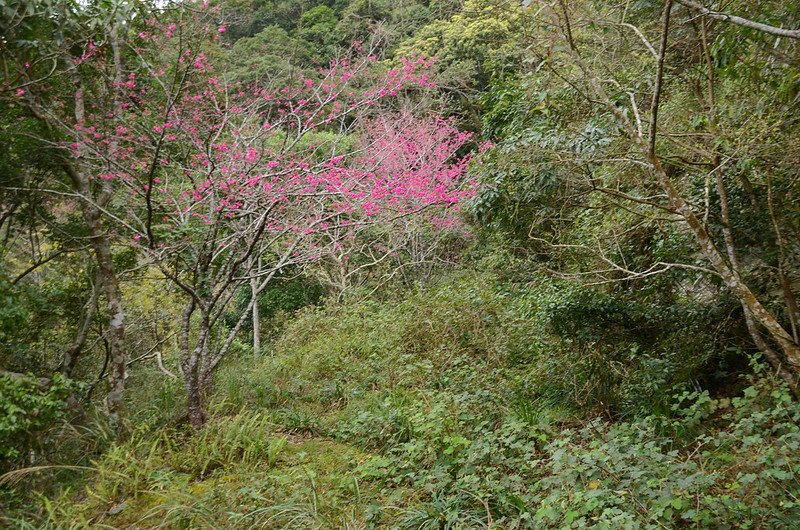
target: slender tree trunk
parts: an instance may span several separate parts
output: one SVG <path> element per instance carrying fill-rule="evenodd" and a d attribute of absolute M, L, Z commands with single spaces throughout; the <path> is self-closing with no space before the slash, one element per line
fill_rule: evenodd
<path fill-rule="evenodd" d="M 779 252 L 778 255 L 778 271 L 779 281 L 783 294 L 788 317 L 791 327 L 794 341 L 800 343 L 800 331 L 797 326 L 800 326 L 800 310 L 795 296 L 792 290 L 791 280 L 786 271 L 785 267 L 788 261 L 786 254 L 787 243 L 777 217 L 776 210 L 781 212 L 782 206 L 780 200 L 776 208 L 774 202 L 772 180 L 768 174 L 767 183 L 767 206 L 775 233 L 775 237 Z"/>
<path fill-rule="evenodd" d="M 779 269 L 779 279 L 783 293 L 785 302 L 787 309 L 787 313 L 792 329 L 792 335 L 795 341 L 798 341 L 800 334 L 798 327 L 800 323 L 800 309 L 798 306 L 797 301 L 793 293 L 790 280 L 783 270 L 782 265 Z"/>
<path fill-rule="evenodd" d="M 258 281 L 257 277 L 250 280 L 251 294 L 252 298 L 256 300 L 252 305 L 252 314 L 253 336 L 253 353 L 256 358 L 260 355 L 260 321 L 259 308 L 257 299 Z"/>
<path fill-rule="evenodd" d="M 66 377 L 71 377 L 84 346 L 91 324 L 96 312 L 97 302 L 102 285 L 102 279 L 98 271 L 89 299 L 86 304 L 83 319 L 73 342 L 65 351 L 60 369 L 60 372 Z"/>
<path fill-rule="evenodd" d="M 110 424 L 114 427 L 118 426 L 120 417 L 123 412 L 123 402 L 127 369 L 127 353 L 125 347 L 125 321 L 122 296 L 111 253 L 111 238 L 102 225 L 102 208 L 110 202 L 112 194 L 110 187 L 106 185 L 96 194 L 92 192 L 92 185 L 81 165 L 80 159 L 73 161 L 62 155 L 61 164 L 81 198 L 80 203 L 84 219 L 90 235 L 90 240 L 97 262 L 99 276 L 102 281 L 107 303 L 109 322 L 108 338 L 111 367 L 109 374 L 110 389 L 106 398 Z M 75 98 L 75 119 L 77 124 L 83 124 L 85 120 L 85 107 L 82 82 L 78 76 L 74 74 L 73 79 L 76 87 Z"/>
<path fill-rule="evenodd" d="M 80 171 L 64 160 L 63 167 L 69 175 L 76 189 L 82 197 L 80 203 L 84 219 L 90 235 L 90 243 L 95 255 L 99 275 L 107 302 L 107 311 L 109 318 L 109 328 L 106 336 L 110 346 L 111 369 L 109 373 L 110 389 L 106 399 L 109 415 L 109 423 L 116 427 L 123 410 L 123 401 L 128 358 L 125 346 L 125 323 L 123 299 L 114 264 L 111 249 L 111 238 L 103 226 L 101 220 L 102 213 L 100 207 L 92 201 L 88 181 Z"/>
<path fill-rule="evenodd" d="M 204 390 L 202 365 L 210 338 L 209 316 L 201 309 L 201 317 L 199 325 L 199 334 L 194 348 L 189 352 L 188 339 L 189 320 L 194 309 L 194 303 L 190 303 L 184 312 L 182 337 L 183 361 L 182 365 L 185 387 L 187 394 L 187 408 L 188 420 L 194 429 L 200 430 L 206 422 L 206 413 L 204 407 Z"/>
<path fill-rule="evenodd" d="M 779 377 L 785 381 L 788 386 L 795 395 L 800 395 L 796 378 L 786 369 L 779 356 L 763 338 L 752 316 L 745 306 L 743 307 L 746 324 L 749 332 L 756 346 L 764 355 L 767 360 L 773 367 Z"/>
<path fill-rule="evenodd" d="M 114 426 L 118 425 L 119 419 L 123 412 L 123 402 L 125 386 L 125 381 L 127 377 L 127 353 L 125 347 L 125 323 L 122 296 L 113 261 L 110 241 L 100 222 L 100 212 L 98 208 L 85 202 L 84 214 L 91 238 L 91 243 L 95 253 L 99 272 L 107 301 L 107 311 L 110 318 L 107 336 L 110 348 L 110 363 L 109 380 L 110 388 L 106 398 L 110 423 Z"/>

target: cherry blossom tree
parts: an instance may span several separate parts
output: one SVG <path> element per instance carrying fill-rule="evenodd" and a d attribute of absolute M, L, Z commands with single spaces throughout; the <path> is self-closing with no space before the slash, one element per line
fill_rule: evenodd
<path fill-rule="evenodd" d="M 342 243 L 377 225 L 390 231 L 421 215 L 447 229 L 459 203 L 472 192 L 465 177 L 467 159 L 457 153 L 470 138 L 445 119 L 398 111 L 397 95 L 432 89 L 429 58 L 399 59 L 395 68 L 388 68 L 377 60 L 380 42 L 358 43 L 312 76 L 302 74 L 283 87 L 227 81 L 225 65 L 214 65 L 213 57 L 227 28 L 203 2 L 193 8 L 169 13 L 175 23 L 153 18 L 138 21 L 136 31 L 128 24 L 125 38 L 120 38 L 120 25 L 113 26 L 102 43 L 87 38 L 81 56 L 71 58 L 65 75 L 95 74 L 75 85 L 74 94 L 60 98 L 46 95 L 43 83 L 17 88 L 14 97 L 60 133 L 47 141 L 58 153 L 91 220 L 98 220 L 92 236 L 99 241 L 121 240 L 139 251 L 142 266 L 154 266 L 185 295 L 178 350 L 188 399 L 188 421 L 198 429 L 205 421 L 204 400 L 215 370 L 229 350 L 264 288 L 284 269 L 299 269 L 342 250 Z M 243 287 L 251 291 L 248 305 L 232 324 L 229 319 L 236 295 Z M 118 379 L 124 384 L 124 354 Z M 103 279 L 107 290 L 113 281 Z"/>
<path fill-rule="evenodd" d="M 182 28 L 153 21 L 138 37 L 140 44 L 132 45 L 143 66 L 126 73 L 123 83 L 127 100 L 120 120 L 112 124 L 99 117 L 87 123 L 80 143 L 69 148 L 101 154 L 103 145 L 113 145 L 111 169 L 94 176 L 124 190 L 125 197 L 110 214 L 132 243 L 187 295 L 179 343 L 190 421 L 197 428 L 205 421 L 203 399 L 215 370 L 231 346 L 261 292 L 280 271 L 316 262 L 338 239 L 330 234 L 348 234 L 434 209 L 449 211 L 470 191 L 463 186 L 467 160 L 454 155 L 469 137 L 444 120 L 393 112 L 387 101 L 408 90 L 430 89 L 430 59 L 400 60 L 398 68 L 386 69 L 376 65 L 377 44 L 358 44 L 312 78 L 299 78 L 287 86 L 275 87 L 225 82 L 224 70 L 212 66 L 203 50 L 174 44 Z M 223 317 L 229 312 L 237 291 L 249 284 L 251 295 L 248 306 L 233 325 L 226 325 Z M 204 28 L 219 35 L 225 27 Z"/>

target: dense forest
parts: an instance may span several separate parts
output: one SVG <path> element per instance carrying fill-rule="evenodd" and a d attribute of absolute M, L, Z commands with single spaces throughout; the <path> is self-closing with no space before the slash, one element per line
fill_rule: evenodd
<path fill-rule="evenodd" d="M 520 529 L 525 528 L 800 528 L 800 1 L 767 0 L 0 0 L 0 528 Z"/>

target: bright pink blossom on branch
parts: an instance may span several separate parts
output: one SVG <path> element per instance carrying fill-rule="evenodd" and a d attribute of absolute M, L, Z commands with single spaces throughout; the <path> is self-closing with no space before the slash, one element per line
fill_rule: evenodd
<path fill-rule="evenodd" d="M 62 148 L 92 174 L 92 183 L 114 195 L 113 222 L 130 235 L 127 240 L 160 267 L 163 274 L 187 294 L 188 313 L 201 312 L 195 345 L 182 351 L 190 407 L 199 394 L 192 389 L 205 383 L 245 320 L 244 314 L 221 343 L 211 343 L 211 328 L 229 308 L 240 286 L 249 285 L 254 297 L 279 271 L 332 258 L 347 270 L 351 249 L 358 245 L 383 258 L 398 259 L 404 237 L 421 225 L 442 234 L 460 230 L 458 206 L 475 192 L 467 173 L 468 156 L 461 154 L 471 135 L 458 130 L 453 120 L 401 110 L 398 95 L 433 89 L 432 60 L 424 58 L 399 59 L 395 68 L 382 69 L 373 46 L 357 42 L 350 51 L 313 76 L 307 74 L 283 86 L 231 82 L 225 72 L 216 70 L 202 50 L 219 44 L 226 27 L 213 20 L 216 8 L 208 7 L 192 29 L 150 20 L 139 36 L 126 42 L 139 62 L 104 77 L 113 80 L 113 98 L 100 99 L 77 92 L 73 98 L 86 108 L 65 121 L 71 128 Z M 75 61 L 76 69 L 103 69 L 108 45 L 87 43 Z"/>

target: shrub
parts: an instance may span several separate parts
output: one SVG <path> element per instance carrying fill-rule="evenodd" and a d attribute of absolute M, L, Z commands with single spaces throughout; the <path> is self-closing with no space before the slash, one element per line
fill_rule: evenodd
<path fill-rule="evenodd" d="M 32 376 L 19 376 L 15 374 L 0 374 L 0 469 L 29 450 L 37 447 L 43 442 L 42 433 L 64 417 L 66 413 L 66 405 L 65 400 L 74 387 L 72 383 L 59 374 L 55 374 L 49 381 L 43 381 Z"/>

